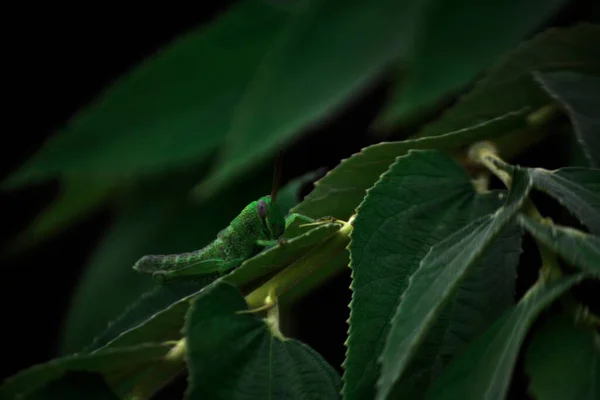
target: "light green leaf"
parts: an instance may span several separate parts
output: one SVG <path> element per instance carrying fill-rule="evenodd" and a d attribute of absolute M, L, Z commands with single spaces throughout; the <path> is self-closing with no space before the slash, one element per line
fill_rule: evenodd
<path fill-rule="evenodd" d="M 247 88 L 272 41 L 290 15 L 284 9 L 263 1 L 245 0 L 236 3 L 206 26 L 200 26 L 176 40 L 149 60 L 139 64 L 129 73 L 119 78 L 89 106 L 80 112 L 28 162 L 4 184 L 15 186 L 65 174 L 83 178 L 94 177 L 114 178 L 161 171 L 201 161 L 220 145 L 229 127 L 234 111 Z M 250 143 L 252 149 L 256 143 Z"/>
<path fill-rule="evenodd" d="M 436 137 L 396 142 L 389 142 L 372 145 L 344 160 L 334 169 L 328 172 L 326 176 L 315 183 L 315 188 L 302 202 L 291 210 L 314 218 L 331 216 L 341 219 L 348 219 L 354 212 L 363 199 L 367 190 L 371 187 L 397 158 L 406 154 L 412 149 L 428 149 L 451 150 L 485 139 L 492 139 L 501 135 L 524 124 L 524 111 L 516 111 L 485 122 Z"/>
<path fill-rule="evenodd" d="M 211 177 L 198 188 L 199 193 L 208 194 L 217 190 L 223 185 L 238 177 L 239 172 L 258 162 L 305 131 L 307 127 L 317 124 L 347 103 L 377 78 L 391 62 L 404 59 L 414 29 L 418 26 L 420 12 L 428 1 L 401 2 L 393 0 L 372 0 L 367 2 L 359 0 L 341 1 L 321 0 L 303 3 L 277 40 L 263 61 L 257 74 L 239 106 L 216 166 Z"/>
<path fill-rule="evenodd" d="M 567 28 L 550 28 L 523 43 L 490 70 L 483 79 L 479 82 L 452 107 L 439 118 L 427 125 L 418 133 L 416 137 L 435 136 L 466 127 L 524 107 L 535 108 L 544 106 L 550 103 L 550 99 L 531 76 L 534 71 L 553 71 L 563 69 L 585 72 L 600 71 L 600 57 L 596 51 L 600 46 L 600 26 L 587 23 L 581 23 Z"/>
<path fill-rule="evenodd" d="M 497 191 L 481 195 L 476 194 L 467 172 L 449 157 L 435 151 L 411 150 L 408 155 L 400 157 L 369 192 L 359 207 L 351 237 L 350 249 L 353 280 L 351 288 L 353 292 L 350 308 L 350 322 L 347 357 L 344 363 L 344 399 L 374 398 L 379 369 L 377 359 L 383 349 L 389 328 L 389 322 L 393 316 L 402 293 L 407 287 L 409 278 L 414 272 L 431 247 L 471 222 L 494 211 L 500 204 Z"/>
<path fill-rule="evenodd" d="M 551 224 L 541 223 L 525 215 L 520 215 L 518 219 L 519 223 L 532 235 L 539 241 L 555 251 L 568 262 L 579 267 L 588 273 L 600 276 L 600 238 L 572 228 L 560 226 L 553 223 Z"/>
<path fill-rule="evenodd" d="M 408 286 L 402 294 L 399 305 L 392 320 L 392 324 L 381 357 L 382 372 L 378 383 L 377 399 L 386 399 L 392 391 L 396 383 L 401 377 L 434 322 L 456 290 L 459 284 L 467 275 L 490 247 L 501 232 L 513 219 L 523 205 L 531 187 L 531 180 L 528 174 L 518 171 L 513 177 L 513 183 L 505 204 L 493 214 L 482 216 L 438 244 L 433 246 L 409 280 Z M 512 249 L 513 253 L 519 249 Z"/>
<path fill-rule="evenodd" d="M 415 39 L 413 55 L 403 68 L 403 75 L 397 84 L 391 100 L 380 116 L 378 123 L 387 125 L 392 124 L 397 120 L 406 120 L 457 90 L 462 88 L 512 49 L 556 12 L 567 1 L 561 0 L 523 0 L 491 2 L 471 1 L 433 1 L 421 25 L 421 34 Z"/>
<path fill-rule="evenodd" d="M 571 168 L 562 168 L 554 171 L 550 171 L 539 168 L 529 169 L 535 188 L 544 192 L 556 199 L 581 221 L 584 225 L 588 227 L 593 234 L 600 235 L 600 169 L 591 169 L 585 168 L 573 167 Z"/>
<path fill-rule="evenodd" d="M 77 354 L 55 359 L 45 363 L 36 365 L 20 372 L 4 381 L 0 389 L 0 398 L 10 399 L 26 395 L 65 375 L 68 371 L 87 371 L 100 373 L 115 392 L 119 393 L 119 387 L 128 379 L 129 375 L 137 369 L 156 361 L 165 356 L 173 346 L 173 344 L 147 344 L 134 347 L 110 349 L 93 354 Z"/>
<path fill-rule="evenodd" d="M 539 400 L 548 400 L 555 399 L 568 400 L 597 399 L 600 394 L 600 335 L 591 329 L 574 325 L 572 319 L 564 315 L 560 315 L 553 318 L 534 334 L 532 341 L 527 350 L 525 358 L 525 369 L 530 378 L 529 392 Z"/>
<path fill-rule="evenodd" d="M 334 369 L 317 353 L 309 347 L 296 340 L 279 336 L 277 332 L 273 333 L 265 321 L 251 314 L 238 314 L 239 311 L 247 310 L 247 306 L 243 298 L 235 287 L 223 282 L 217 282 L 210 290 L 204 291 L 194 302 L 187 317 L 185 332 L 187 340 L 186 355 L 189 368 L 189 382 L 186 398 L 191 399 L 202 398 L 234 400 L 239 399 L 302 399 L 313 398 L 334 399 L 339 398 L 340 378 Z"/>
<path fill-rule="evenodd" d="M 575 73 L 571 71 L 561 71 L 552 73 L 536 73 L 535 76 L 542 86 L 568 113 L 579 143 L 591 166 L 600 167 L 600 117 L 598 113 L 600 106 L 600 76 Z"/>
<path fill-rule="evenodd" d="M 427 395 L 427 399 L 436 400 L 446 399 L 483 400 L 501 400 L 505 399 L 515 363 L 524 339 L 530 327 L 540 313 L 555 300 L 575 284 L 584 279 L 582 274 L 563 278 L 547 285 L 537 284 L 525 295 L 515 307 L 500 318 L 482 335 L 470 343 L 464 351 L 452 361 L 433 384 Z"/>

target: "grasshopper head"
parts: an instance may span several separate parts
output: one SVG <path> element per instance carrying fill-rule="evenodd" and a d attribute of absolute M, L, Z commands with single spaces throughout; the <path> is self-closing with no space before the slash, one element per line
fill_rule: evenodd
<path fill-rule="evenodd" d="M 271 201 L 271 196 L 265 196 L 260 198 L 257 202 L 256 210 L 265 228 L 265 232 L 270 239 L 276 239 L 284 233 L 285 227 L 285 218 L 276 203 Z"/>

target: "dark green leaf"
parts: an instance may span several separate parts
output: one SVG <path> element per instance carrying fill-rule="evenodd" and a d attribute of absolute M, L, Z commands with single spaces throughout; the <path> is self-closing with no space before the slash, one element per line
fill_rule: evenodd
<path fill-rule="evenodd" d="M 71 400 L 78 400 L 82 399 L 91 400 L 119 400 L 119 398 L 106 383 L 100 374 L 95 373 L 81 372 L 68 372 L 61 378 L 54 381 L 39 389 L 24 398 L 27 400 L 46 400 L 50 399 Z"/>
<path fill-rule="evenodd" d="M 408 155 L 400 157 L 369 192 L 358 209 L 350 244 L 351 264 L 353 275 L 348 354 L 344 364 L 344 395 L 346 399 L 374 398 L 379 369 L 377 358 L 383 349 L 389 328 L 389 322 L 393 316 L 403 290 L 407 287 L 409 278 L 417 269 L 421 260 L 431 247 L 474 220 L 490 213 L 499 205 L 499 193 L 476 194 L 467 173 L 449 157 L 434 151 L 412 150 Z"/>
<path fill-rule="evenodd" d="M 239 314 L 238 311 L 248 310 L 243 298 L 235 287 L 223 282 L 217 282 L 211 289 L 203 292 L 194 302 L 187 317 L 185 332 L 187 340 L 186 355 L 189 367 L 189 384 L 186 398 L 197 399 L 201 398 L 234 400 L 239 399 L 300 399 L 315 398 L 332 399 L 339 398 L 340 378 L 333 368 L 317 353 L 309 347 L 299 341 L 281 337 L 277 330 L 271 331 L 266 322 L 251 314 Z"/>
<path fill-rule="evenodd" d="M 453 357 L 457 354 L 472 340 L 482 333 L 514 303 L 516 271 L 521 251 L 522 230 L 514 223 L 509 228 L 504 230 L 464 279 L 457 287 L 456 291 L 429 330 L 402 376 L 395 384 L 392 393 L 411 399 L 423 398 L 430 383 L 434 380 Z"/>
<path fill-rule="evenodd" d="M 589 161 L 591 166 L 600 167 L 600 116 L 597 112 L 600 108 L 600 76 L 595 76 L 576 73 L 569 71 L 562 71 L 551 73 L 536 73 L 535 77 L 542 84 L 543 88 L 565 108 L 568 113 L 574 128 L 575 133 L 584 153 Z"/>
<path fill-rule="evenodd" d="M 518 171 L 513 177 L 512 186 L 505 204 L 497 212 L 479 218 L 433 247 L 410 278 L 407 289 L 403 292 L 391 326 L 381 357 L 382 370 L 378 385 L 377 399 L 386 399 L 392 391 L 396 383 L 402 376 L 421 343 L 443 308 L 452 297 L 461 281 L 465 278 L 490 247 L 501 232 L 513 219 L 523 205 L 531 187 L 531 180 L 528 174 Z M 497 249 L 492 247 L 492 251 L 497 253 Z M 511 253 L 519 250 L 512 248 Z"/>
<path fill-rule="evenodd" d="M 79 176 L 127 176 L 144 172 L 155 172 L 197 161 L 208 155 L 220 145 L 229 127 L 233 113 L 247 88 L 272 41 L 290 15 L 281 8 L 261 1 L 245 0 L 234 5 L 208 26 L 201 26 L 188 33 L 114 83 L 91 105 L 73 118 L 66 128 L 52 138 L 41 151 L 9 180 L 10 184 L 16 185 L 67 173 Z M 255 143 L 250 143 L 250 148 L 255 148 Z"/>
<path fill-rule="evenodd" d="M 308 126 L 315 125 L 341 107 L 373 81 L 390 63 L 405 56 L 413 30 L 417 27 L 421 10 L 427 1 L 400 2 L 393 0 L 374 0 L 366 2 L 361 0 L 332 1 L 326 0 L 303 3 L 265 58 L 256 76 L 238 109 L 212 176 L 199 189 L 210 193 L 237 176 L 240 171 L 257 162 L 305 131 Z"/>
<path fill-rule="evenodd" d="M 479 400 L 504 399 L 512 376 L 514 366 L 523 341 L 531 325 L 542 311 L 572 286 L 583 279 L 582 275 L 566 277 L 547 285 L 539 283 L 526 294 L 515 307 L 500 318 L 482 335 L 470 343 L 460 355 L 453 359 L 437 380 L 433 384 L 428 393 L 427 399 L 450 399 Z"/>
<path fill-rule="evenodd" d="M 539 241 L 555 251 L 568 262 L 583 269 L 588 273 L 600 276 L 600 238 L 574 229 L 553 224 L 540 223 L 533 219 L 524 215 L 519 215 L 519 223 L 532 235 Z"/>
<path fill-rule="evenodd" d="M 124 347 L 136 345 L 147 342 L 162 342 L 180 339 L 185 315 L 190 297 L 217 277 L 211 279 L 188 279 L 180 281 L 166 282 L 151 289 L 134 302 L 116 319 L 110 322 L 107 328 L 88 346 L 83 350 L 87 353 L 105 347 Z"/>
<path fill-rule="evenodd" d="M 84 217 L 90 212 L 101 205 L 111 193 L 115 185 L 104 181 L 98 181 L 90 179 L 70 179 L 66 178 L 63 183 L 61 192 L 51 205 L 39 215 L 37 216 L 35 221 L 11 244 L 11 252 L 20 251 L 38 243 L 59 232 L 71 224 Z"/>
<path fill-rule="evenodd" d="M 538 400 L 548 400 L 555 399 L 568 400 L 597 399 L 600 381 L 600 335 L 591 329 L 580 326 L 576 326 L 570 318 L 564 315 L 555 317 L 543 326 L 540 331 L 536 332 L 531 343 L 528 348 L 525 359 L 525 369 L 531 379 L 529 392 Z"/>
<path fill-rule="evenodd" d="M 548 96 L 533 79 L 531 74 L 535 71 L 553 71 L 567 68 L 579 71 L 600 71 L 600 57 L 597 50 L 600 46 L 600 26 L 585 23 L 565 28 L 551 28 L 522 44 L 511 54 L 506 57 L 487 73 L 486 77 L 479 82 L 450 109 L 438 119 L 427 125 L 419 132 L 418 137 L 438 135 L 472 125 L 480 121 L 485 121 L 508 112 L 526 107 L 535 108 L 546 105 L 550 102 Z"/>
<path fill-rule="evenodd" d="M 331 216 L 341 219 L 348 219 L 353 213 L 363 199 L 367 190 L 371 187 L 396 159 L 414 149 L 434 149 L 447 150 L 456 149 L 477 141 L 487 139 L 492 139 L 524 124 L 524 112 L 512 112 L 497 118 L 463 129 L 433 138 L 425 138 L 398 142 L 382 143 L 370 146 L 342 161 L 339 166 L 332 170 L 323 178 L 315 183 L 315 189 L 298 205 L 291 210 L 315 218 Z"/>
<path fill-rule="evenodd" d="M 63 376 L 69 371 L 80 371 L 97 372 L 102 375 L 113 390 L 118 391 L 118 386 L 127 379 L 129 374 L 137 368 L 141 368 L 165 356 L 174 345 L 173 344 L 149 344 L 125 348 L 109 349 L 93 354 L 78 354 L 55 359 L 46 363 L 37 365 L 18 373 L 5 381 L 0 388 L 0 398 L 9 399 L 28 394 Z"/>
<path fill-rule="evenodd" d="M 550 171 L 539 168 L 529 169 L 533 180 L 534 187 L 542 191 L 555 198 L 573 214 L 596 235 L 600 235 L 600 169 L 593 169 L 573 167 L 574 168 L 564 168 L 554 171 Z"/>
<path fill-rule="evenodd" d="M 421 33 L 415 40 L 414 54 L 403 69 L 404 73 L 394 92 L 391 102 L 380 117 L 380 123 L 391 124 L 397 119 L 405 119 L 440 100 L 446 95 L 461 88 L 479 75 L 536 29 L 557 11 L 567 1 L 563 0 L 522 0 L 487 2 L 469 0 L 467 1 L 433 1 L 424 19 L 421 29 Z"/>
<path fill-rule="evenodd" d="M 327 223 L 316 227 L 296 237 L 289 239 L 283 244 L 279 244 L 258 254 L 257 256 L 245 261 L 235 270 L 222 279 L 237 286 L 247 284 L 258 278 L 262 277 L 281 269 L 287 266 L 299 258 L 337 232 L 341 226 L 339 223 Z"/>
<path fill-rule="evenodd" d="M 277 204 L 281 210 L 285 215 L 302 200 L 300 197 L 300 191 L 302 187 L 320 177 L 323 173 L 320 169 L 315 171 L 310 171 L 301 176 L 294 178 L 278 191 L 276 199 L 277 199 Z"/>

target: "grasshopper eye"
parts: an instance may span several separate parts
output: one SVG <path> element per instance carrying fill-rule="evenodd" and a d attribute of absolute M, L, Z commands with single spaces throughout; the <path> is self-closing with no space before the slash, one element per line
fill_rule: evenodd
<path fill-rule="evenodd" d="M 257 206 L 257 210 L 260 217 L 260 218 L 265 219 L 267 216 L 267 205 L 265 201 L 263 200 L 259 200 Z"/>

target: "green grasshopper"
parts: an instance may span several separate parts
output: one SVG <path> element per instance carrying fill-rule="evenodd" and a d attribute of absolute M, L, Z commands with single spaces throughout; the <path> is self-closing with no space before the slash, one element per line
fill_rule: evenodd
<path fill-rule="evenodd" d="M 183 277 L 193 277 L 206 274 L 214 274 L 223 275 L 242 264 L 245 260 L 254 256 L 266 248 L 285 242 L 281 237 L 287 227 L 297 219 L 310 223 L 316 221 L 301 214 L 293 213 L 285 217 L 276 203 L 276 196 L 279 179 L 277 173 L 274 180 L 271 195 L 264 196 L 246 206 L 240 213 L 227 227 L 219 232 L 216 239 L 201 249 L 186 253 L 162 255 L 147 255 L 142 257 L 134 264 L 133 269 L 143 273 L 148 273 L 161 280 Z"/>

